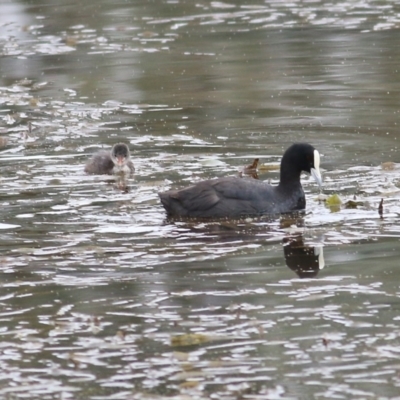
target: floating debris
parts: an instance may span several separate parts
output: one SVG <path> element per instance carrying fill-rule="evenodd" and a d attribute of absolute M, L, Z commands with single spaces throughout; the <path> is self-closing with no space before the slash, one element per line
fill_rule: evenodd
<path fill-rule="evenodd" d="M 336 194 L 334 194 L 330 196 L 325 200 L 325 205 L 333 212 L 337 212 L 339 211 L 341 207 L 342 201 L 338 195 Z"/>
<path fill-rule="evenodd" d="M 202 344 L 210 341 L 213 339 L 209 336 L 204 334 L 182 334 L 184 335 L 179 335 L 171 337 L 171 345 L 174 346 L 186 346 Z"/>
<path fill-rule="evenodd" d="M 344 204 L 344 208 L 349 209 L 355 209 L 359 207 L 359 206 L 363 206 L 366 204 L 362 201 L 349 200 Z"/>
<path fill-rule="evenodd" d="M 255 158 L 253 161 L 253 163 L 248 165 L 243 168 L 243 172 L 247 174 L 250 174 L 257 170 L 258 165 L 259 161 L 259 158 Z"/>
<path fill-rule="evenodd" d="M 253 161 L 253 163 L 243 167 L 243 168 L 239 173 L 239 177 L 243 177 L 243 174 L 245 174 L 255 179 L 259 179 L 257 172 L 258 162 L 259 164 L 259 158 L 255 158 Z"/>
<path fill-rule="evenodd" d="M 382 197 L 378 207 L 378 212 L 381 218 L 383 218 L 383 199 Z"/>
<path fill-rule="evenodd" d="M 280 166 L 280 164 L 275 164 L 276 163 L 272 164 L 261 164 L 258 166 L 258 170 L 261 171 L 274 171 L 279 170 Z"/>
<path fill-rule="evenodd" d="M 181 383 L 180 386 L 181 389 L 190 389 L 195 388 L 199 386 L 200 382 L 199 380 L 188 380 L 186 381 Z M 199 378 L 200 380 L 200 377 Z"/>
<path fill-rule="evenodd" d="M 203 334 L 185 334 L 181 335 L 175 336 L 171 338 L 171 345 L 174 346 L 185 346 L 202 344 L 207 342 L 210 340 L 208 336 Z"/>
<path fill-rule="evenodd" d="M 396 166 L 397 165 L 393 162 L 392 162 L 388 161 L 390 162 L 385 162 L 381 164 L 381 166 L 383 170 L 394 170 Z"/>
<path fill-rule="evenodd" d="M 0 137 L 0 149 L 1 149 L 7 146 L 8 144 L 8 139 L 5 137 Z"/>

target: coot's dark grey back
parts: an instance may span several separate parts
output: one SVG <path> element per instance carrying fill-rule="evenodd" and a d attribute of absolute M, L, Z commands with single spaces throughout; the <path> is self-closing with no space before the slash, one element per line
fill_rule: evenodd
<path fill-rule="evenodd" d="M 275 214 L 295 210 L 303 209 L 305 205 L 304 193 L 301 186 L 294 187 L 290 196 L 280 191 L 279 187 L 273 187 L 261 181 L 250 179 L 245 179 L 234 177 L 228 177 L 219 179 L 203 181 L 184 189 L 160 193 L 161 201 L 169 215 L 176 215 L 190 217 L 213 218 L 222 218 L 228 215 L 233 218 L 238 217 L 265 214 Z"/>

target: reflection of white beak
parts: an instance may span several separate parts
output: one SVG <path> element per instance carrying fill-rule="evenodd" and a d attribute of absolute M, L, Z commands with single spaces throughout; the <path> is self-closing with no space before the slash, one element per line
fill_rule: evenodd
<path fill-rule="evenodd" d="M 317 257 L 318 255 L 319 270 L 321 270 L 323 269 L 325 265 L 323 251 L 323 247 L 321 246 L 315 246 L 314 249 L 314 253 Z"/>
<path fill-rule="evenodd" d="M 323 182 L 319 167 L 320 165 L 320 155 L 318 151 L 316 150 L 314 150 L 314 168 L 311 168 L 311 174 L 319 186 L 320 187 L 322 187 Z"/>

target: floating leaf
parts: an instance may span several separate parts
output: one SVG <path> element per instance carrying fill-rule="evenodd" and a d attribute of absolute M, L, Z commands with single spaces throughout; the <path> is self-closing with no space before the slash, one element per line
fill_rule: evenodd
<path fill-rule="evenodd" d="M 381 166 L 383 170 L 394 170 L 396 166 L 397 165 L 393 162 L 392 162 L 388 161 L 390 162 L 385 162 L 381 164 Z"/>
<path fill-rule="evenodd" d="M 279 170 L 280 166 L 280 164 L 262 164 L 258 166 L 258 170 L 261 171 L 272 171 Z"/>
<path fill-rule="evenodd" d="M 8 143 L 8 139 L 5 137 L 0 137 L 0 148 L 2 148 L 6 147 Z"/>
<path fill-rule="evenodd" d="M 255 169 L 256 171 L 259 162 L 259 158 L 255 158 L 252 163 L 253 164 L 248 165 L 243 168 L 243 172 L 246 173 L 252 173 Z"/>
<path fill-rule="evenodd" d="M 325 203 L 328 208 L 333 212 L 336 212 L 340 210 L 340 205 L 341 207 L 342 202 L 340 198 L 337 194 L 334 194 L 332 195 L 326 199 Z"/>
<path fill-rule="evenodd" d="M 184 335 L 173 336 L 171 339 L 171 345 L 174 346 L 185 346 L 202 344 L 207 342 L 211 340 L 212 339 L 208 336 L 203 334 L 182 334 Z"/>
<path fill-rule="evenodd" d="M 174 346 L 182 346 L 195 345 L 205 343 L 210 340 L 209 339 L 207 335 L 201 334 L 183 334 L 185 335 L 180 335 L 172 337 L 171 340 L 171 345 Z"/>
<path fill-rule="evenodd" d="M 188 380 L 186 381 L 181 383 L 180 386 L 181 389 L 190 389 L 195 388 L 200 385 L 199 384 L 200 382 L 196 380 Z"/>
<path fill-rule="evenodd" d="M 344 207 L 347 209 L 355 209 L 359 206 L 364 206 L 364 202 L 360 201 L 349 200 L 345 203 Z"/>

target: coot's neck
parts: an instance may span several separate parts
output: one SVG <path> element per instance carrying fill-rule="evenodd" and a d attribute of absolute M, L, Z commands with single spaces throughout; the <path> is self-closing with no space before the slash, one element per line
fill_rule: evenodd
<path fill-rule="evenodd" d="M 300 179 L 301 171 L 297 166 L 290 162 L 290 160 L 285 160 L 283 159 L 281 164 L 280 173 L 280 181 L 278 186 L 281 188 L 291 188 L 292 190 L 296 187 L 301 185 Z"/>

